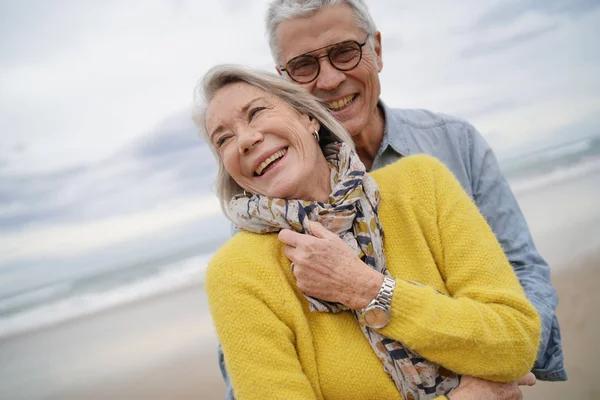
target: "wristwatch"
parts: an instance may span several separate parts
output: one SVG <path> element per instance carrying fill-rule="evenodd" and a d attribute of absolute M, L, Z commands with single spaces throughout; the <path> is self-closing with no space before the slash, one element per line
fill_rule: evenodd
<path fill-rule="evenodd" d="M 392 297 L 396 282 L 391 277 L 385 276 L 381 287 L 376 297 L 364 308 L 361 311 L 362 320 L 363 324 L 370 328 L 376 329 L 380 329 L 384 327 L 389 323 L 390 317 L 390 310 Z"/>

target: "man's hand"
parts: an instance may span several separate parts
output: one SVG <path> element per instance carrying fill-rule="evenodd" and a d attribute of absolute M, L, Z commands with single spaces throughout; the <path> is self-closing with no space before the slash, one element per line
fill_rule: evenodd
<path fill-rule="evenodd" d="M 531 372 L 517 381 L 506 383 L 502 383 L 494 382 L 468 376 L 462 376 L 460 385 L 447 397 L 452 400 L 522 400 L 522 394 L 519 386 L 533 386 L 537 382 L 535 377 Z"/>
<path fill-rule="evenodd" d="M 352 309 L 361 310 L 377 295 L 383 281 L 383 275 L 362 262 L 353 251 L 341 238 L 324 227 L 320 223 L 311 221 L 309 227 L 312 236 L 298 233 L 288 229 L 279 232 L 279 240 L 285 244 L 284 253 L 288 259 L 294 263 L 293 273 L 296 278 L 296 283 L 299 289 L 307 295 L 327 301 L 341 303 Z"/>

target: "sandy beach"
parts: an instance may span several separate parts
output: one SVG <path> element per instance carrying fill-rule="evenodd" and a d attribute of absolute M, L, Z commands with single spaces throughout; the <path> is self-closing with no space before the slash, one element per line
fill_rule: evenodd
<path fill-rule="evenodd" d="M 557 311 L 558 318 L 561 325 L 561 329 L 566 366 L 569 377 L 567 382 L 539 382 L 533 387 L 523 389 L 525 399 L 539 400 L 544 399 L 597 399 L 600 395 L 600 387 L 596 384 L 600 374 L 600 319 L 597 314 L 600 307 L 600 293 L 597 286 L 600 281 L 600 251 L 584 259 L 576 268 L 552 277 L 558 293 L 560 301 Z"/>
<path fill-rule="evenodd" d="M 0 342 L 0 375 L 3 379 L 0 391 L 0 399 L 124 399 L 224 399 L 224 389 L 217 365 L 216 350 L 217 341 L 208 319 L 198 317 L 206 314 L 206 299 L 201 287 L 193 287 L 181 291 L 46 329 Z M 565 383 L 540 383 L 524 391 L 526 399 L 592 399 L 600 395 L 600 390 L 595 383 L 600 365 L 600 347 L 597 340 L 600 335 L 600 319 L 592 317 L 600 305 L 600 294 L 596 287 L 600 279 L 600 251 L 583 260 L 579 265 L 552 277 L 561 299 L 557 314 L 561 323 L 569 380 Z"/>
<path fill-rule="evenodd" d="M 217 364 L 217 341 L 209 316 L 203 287 L 195 286 L 183 290 L 78 319 L 49 328 L 0 341 L 0 399 L 204 399 L 221 398 L 224 388 Z"/>
<path fill-rule="evenodd" d="M 224 399 L 225 388 L 217 364 L 217 341 L 208 311 L 206 295 L 201 284 L 178 291 L 119 307 L 40 330 L 0 340 L 0 399 L 14 400 L 147 399 Z M 600 292 L 596 289 L 600 278 L 600 211 L 596 205 L 600 195 L 600 188 L 597 184 L 598 173 L 586 177 L 518 196 L 521 207 L 528 220 L 538 248 L 551 266 L 552 278 L 560 299 L 557 313 L 561 326 L 569 381 L 562 383 L 539 382 L 535 387 L 524 389 L 525 399 L 590 399 L 600 397 L 600 387 L 595 383 L 600 374 L 600 319 L 597 315 L 600 308 Z"/>

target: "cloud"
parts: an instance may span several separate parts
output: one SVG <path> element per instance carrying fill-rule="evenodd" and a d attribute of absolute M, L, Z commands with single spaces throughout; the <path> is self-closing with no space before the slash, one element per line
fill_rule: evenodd
<path fill-rule="evenodd" d="M 77 248 L 66 254 L 55 249 L 48 252 L 36 245 L 32 246 L 34 251 L 8 262 L 0 262 L 0 297 L 12 293 L 17 293 L 25 287 L 37 286 L 55 283 L 79 277 L 92 275 L 117 268 L 126 268 L 136 264 L 150 265 L 161 259 L 211 253 L 215 251 L 230 235 L 230 227 L 221 214 L 212 216 L 207 215 L 199 219 L 193 218 L 182 223 L 170 224 L 163 224 L 158 231 L 145 232 L 141 235 L 121 236 L 120 240 L 107 244 L 102 237 L 97 237 L 98 241 L 94 244 L 89 239 L 100 233 L 102 226 L 76 226 L 74 230 L 91 229 L 87 232 L 86 251 L 77 252 Z M 53 243 L 72 239 L 72 233 L 68 232 L 66 238 L 51 238 Z M 114 229 L 119 229 L 121 225 L 115 224 L 110 231 L 111 235 Z M 82 243 L 81 239 L 76 237 L 73 244 Z M 152 221 L 154 216 L 148 213 L 148 221 Z M 194 199 L 201 205 L 201 199 Z M 43 235 L 44 231 L 36 231 Z M 194 212 L 192 217 L 198 214 Z M 131 227 L 126 225 L 126 229 Z"/>
<path fill-rule="evenodd" d="M 3 235 L 0 248 L 5 263 L 21 259 L 47 257 L 69 257 L 96 250 L 134 239 L 140 240 L 147 236 L 159 233 L 164 230 L 179 226 L 184 223 L 220 214 L 220 210 L 216 197 L 210 196 L 203 198 L 192 197 L 182 202 L 175 202 L 157 205 L 154 209 L 128 213 L 128 215 L 104 218 L 94 221 L 73 223 L 32 226 L 27 231 L 14 234 Z"/>
<path fill-rule="evenodd" d="M 189 111 L 194 84 L 208 68 L 218 63 L 239 63 L 274 71 L 262 25 L 267 1 L 204 2 L 189 0 L 148 0 L 85 2 L 35 0 L 31 2 L 4 2 L 0 3 L 0 157 L 0 247 L 0 271 L 16 270 L 12 283 L 31 284 L 41 275 L 50 279 L 95 266 L 114 265 L 198 245 L 216 231 L 225 236 L 229 225 L 219 215 L 211 188 L 216 172 L 214 159 L 190 122 Z M 469 118 L 502 151 L 509 151 L 531 142 L 549 140 L 572 129 L 582 131 L 598 125 L 600 79 L 597 73 L 600 14 L 596 1 L 515 1 L 505 2 L 470 0 L 454 3 L 437 0 L 402 4 L 389 0 L 368 4 L 383 35 L 384 66 L 381 76 L 383 100 L 392 107 L 425 108 Z M 201 206 L 210 198 L 213 205 Z"/>
<path fill-rule="evenodd" d="M 230 13 L 242 14 L 252 9 L 253 5 L 251 1 L 243 0 L 221 0 L 219 3 L 225 12 Z"/>
<path fill-rule="evenodd" d="M 565 16 L 574 17 L 579 17 L 599 7 L 600 5 L 597 0 L 572 0 L 568 1 L 558 0 L 512 0 L 500 2 L 483 14 L 471 25 L 471 29 L 476 30 L 485 30 L 500 25 L 506 24 L 520 18 L 529 13 L 535 13 L 555 17 Z"/>
<path fill-rule="evenodd" d="M 508 37 L 493 41 L 475 43 L 475 44 L 461 51 L 459 56 L 466 58 L 471 58 L 503 51 L 507 50 L 515 46 L 523 45 L 528 42 L 558 29 L 558 24 L 552 24 L 514 34 Z"/>
<path fill-rule="evenodd" d="M 0 46 L 3 50 L 0 56 L 0 66 L 31 64 L 42 61 L 50 57 L 55 57 L 70 51 L 73 45 L 79 46 L 84 41 L 89 31 L 88 27 L 90 18 L 96 18 L 103 19 L 106 15 L 107 8 L 97 7 L 91 3 L 85 5 L 76 3 L 68 4 L 64 1 L 56 1 L 52 3 L 41 0 L 32 0 L 27 3 L 17 2 L 0 2 Z M 80 35 L 72 35 L 74 29 Z M 60 45 L 68 42 L 69 46 Z"/>
<path fill-rule="evenodd" d="M 35 273 L 35 282 L 56 280 L 60 276 L 76 273 L 84 264 L 88 270 L 110 267 L 127 262 L 137 262 L 152 255 L 156 257 L 194 247 L 201 251 L 203 242 L 220 243 L 228 236 L 229 224 L 222 216 L 216 197 L 209 188 L 216 174 L 216 164 L 209 150 L 191 130 L 174 128 L 188 124 L 184 120 L 178 122 L 168 121 L 108 159 L 82 167 L 44 174 L 13 176 L 3 176 L 0 181 L 0 271 L 10 272 L 11 280 L 4 280 L 2 288 L 14 290 L 13 282 L 27 283 L 26 277 Z M 170 137 L 177 146 L 160 146 Z"/>
<path fill-rule="evenodd" d="M 466 106 L 461 110 L 456 110 L 456 115 L 465 118 L 469 120 L 475 118 L 482 118 L 494 113 L 510 111 L 518 107 L 523 105 L 523 102 L 513 98 L 511 98 L 496 101 L 483 98 L 474 99 L 473 104 Z"/>
<path fill-rule="evenodd" d="M 232 13 L 225 10 L 216 2 L 187 2 L 179 6 L 161 0 L 135 1 L 128 2 L 107 1 L 98 3 L 78 2 L 53 3 L 53 7 L 7 6 L 7 26 L 3 27 L 2 44 L 3 52 L 0 64 L 0 133 L 6 146 L 22 140 L 28 143 L 28 149 L 20 156 L 0 154 L 9 163 L 4 169 L 21 172 L 52 170 L 104 159 L 153 127 L 159 121 L 190 106 L 193 84 L 209 67 L 219 62 L 244 62 L 253 66 L 270 65 L 267 45 L 263 40 L 262 24 L 249 21 L 262 21 L 263 7 L 249 7 L 245 12 Z"/>
<path fill-rule="evenodd" d="M 102 161 L 49 173 L 0 175 L 2 183 L 0 190 L 0 226 L 5 230 L 37 222 L 86 221 L 148 209 L 159 203 L 185 196 L 205 196 L 210 194 L 208 190 L 215 175 L 216 164 L 210 150 L 196 134 L 188 116 L 178 115 L 159 126 L 153 131 L 137 139 L 116 154 Z"/>

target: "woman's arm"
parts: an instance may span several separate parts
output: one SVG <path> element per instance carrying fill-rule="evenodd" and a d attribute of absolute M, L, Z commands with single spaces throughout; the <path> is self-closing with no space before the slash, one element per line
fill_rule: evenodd
<path fill-rule="evenodd" d="M 265 287 L 264 276 L 254 272 L 268 261 L 262 258 L 250 247 L 246 247 L 246 256 L 240 259 L 233 243 L 228 243 L 218 253 L 210 263 L 206 278 L 206 286 L 211 312 L 224 353 L 227 368 L 236 399 L 290 399 L 294 398 L 311 399 L 318 398 L 301 366 L 295 346 L 295 335 L 288 325 L 289 321 L 283 321 L 274 303 L 279 296 L 279 306 L 285 301 L 280 296 L 286 293 L 267 293 Z M 288 286 L 290 303 L 295 299 Z M 272 273 L 277 273 L 277 268 L 272 268 Z M 285 287 L 277 289 L 285 292 Z"/>
<path fill-rule="evenodd" d="M 424 357 L 456 372 L 495 381 L 513 381 L 525 375 L 534 363 L 540 332 L 540 323 L 536 311 L 528 301 L 496 238 L 474 204 L 448 169 L 440 162 L 430 156 L 415 156 L 405 160 L 402 172 L 410 174 L 420 182 L 411 202 L 419 207 L 418 213 L 429 209 L 430 218 L 434 218 L 437 232 L 427 232 L 429 245 L 450 296 L 438 294 L 432 287 L 423 287 L 398 279 L 392 300 L 390 324 L 379 331 L 384 335 L 401 341 Z"/>
<path fill-rule="evenodd" d="M 458 373 L 495 381 L 511 382 L 525 375 L 533 364 L 540 332 L 539 319 L 535 310 L 528 301 L 493 233 L 471 200 L 451 173 L 442 163 L 429 156 L 421 155 L 409 157 L 376 173 L 381 188 L 402 188 L 402 193 L 386 191 L 389 214 L 413 213 L 414 219 L 405 234 L 426 236 L 428 241 L 420 248 L 410 248 L 414 253 L 431 252 L 436 262 L 434 266 L 410 266 L 421 275 L 427 274 L 426 268 L 438 268 L 450 296 L 441 295 L 430 287 L 423 287 L 398 279 L 392 301 L 390 323 L 380 331 L 385 336 L 402 342 L 425 357 Z M 285 254 L 296 266 L 294 274 L 299 288 L 306 294 L 329 301 L 342 303 L 359 311 L 377 294 L 383 277 L 360 261 L 342 240 L 318 224 L 311 223 L 311 231 L 315 236 L 303 235 L 287 230 L 280 231 L 279 238 L 286 245 Z M 386 225 L 386 248 L 398 249 L 406 238 L 394 231 L 393 227 Z M 401 267 L 388 258 L 388 269 L 394 274 Z M 397 195 L 402 201 L 397 204 L 390 198 Z"/>

